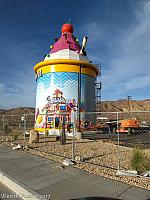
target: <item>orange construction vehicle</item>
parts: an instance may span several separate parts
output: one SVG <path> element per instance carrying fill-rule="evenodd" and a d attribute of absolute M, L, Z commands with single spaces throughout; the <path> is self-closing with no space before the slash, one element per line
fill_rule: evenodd
<path fill-rule="evenodd" d="M 148 131 L 149 129 L 149 128 L 147 129 L 146 127 L 142 127 L 140 124 L 140 121 L 135 119 L 124 119 L 123 121 L 122 119 L 119 123 L 119 127 L 118 130 L 115 131 L 121 133 L 126 133 L 130 134 L 134 133 L 132 134 L 137 133 L 143 133 Z"/>

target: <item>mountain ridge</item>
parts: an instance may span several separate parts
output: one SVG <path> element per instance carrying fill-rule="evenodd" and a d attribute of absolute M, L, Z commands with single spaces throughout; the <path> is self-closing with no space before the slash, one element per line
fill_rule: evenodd
<path fill-rule="evenodd" d="M 101 102 L 101 111 L 104 112 L 120 112 L 118 111 L 124 112 L 128 112 L 129 110 L 132 111 L 150 111 L 150 99 L 138 100 L 131 100 L 129 101 L 125 99 L 118 99 L 120 100 L 112 101 L 105 101 Z"/>
<path fill-rule="evenodd" d="M 112 101 L 102 101 L 101 103 L 97 103 L 99 104 L 99 108 L 101 112 L 128 112 L 130 108 L 130 111 L 150 111 L 150 99 L 138 100 L 131 100 L 129 101 L 125 99 L 118 99 L 120 100 Z M 35 108 L 31 107 L 17 107 L 19 108 L 4 109 L 0 109 L 0 115 L 5 115 L 3 114 L 10 115 L 21 115 L 26 113 L 27 114 L 34 114 L 35 112 Z"/>

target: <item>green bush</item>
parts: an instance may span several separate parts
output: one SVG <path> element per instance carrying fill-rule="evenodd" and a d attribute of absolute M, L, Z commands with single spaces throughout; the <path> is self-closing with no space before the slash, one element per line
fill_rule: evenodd
<path fill-rule="evenodd" d="M 131 166 L 133 170 L 136 170 L 139 175 L 143 173 L 145 171 L 146 171 L 150 170 L 150 161 L 145 155 L 143 151 L 140 147 L 135 147 L 133 150 L 131 160 Z"/>

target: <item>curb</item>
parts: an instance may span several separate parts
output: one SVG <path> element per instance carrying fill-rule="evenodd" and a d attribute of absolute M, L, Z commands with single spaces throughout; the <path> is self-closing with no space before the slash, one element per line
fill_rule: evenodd
<path fill-rule="evenodd" d="M 30 188 L 17 180 L 6 173 L 4 172 L 0 169 L 0 182 L 6 186 L 10 189 L 15 193 L 14 196 L 19 197 L 22 199 L 27 200 L 27 199 L 34 200 L 47 200 L 44 195 L 41 195 Z"/>

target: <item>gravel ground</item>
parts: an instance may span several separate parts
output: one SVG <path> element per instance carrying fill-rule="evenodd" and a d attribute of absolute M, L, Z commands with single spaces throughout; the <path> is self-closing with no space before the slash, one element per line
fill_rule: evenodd
<path fill-rule="evenodd" d="M 106 177 L 111 179 L 120 181 L 135 186 L 150 190 L 150 178 L 137 177 L 133 177 L 117 176 L 116 174 L 118 166 L 118 162 L 120 165 L 120 169 L 131 170 L 130 161 L 132 153 L 132 149 L 127 147 L 118 146 L 109 141 L 102 141 L 96 140 L 98 141 L 86 140 L 79 140 L 75 142 L 75 153 L 78 159 L 82 159 L 84 162 L 79 161 L 73 166 L 80 169 L 85 170 L 91 173 Z M 63 162 L 64 158 L 71 158 L 72 152 L 72 140 L 68 138 L 66 145 L 61 145 L 59 141 L 57 141 L 53 138 L 40 138 L 39 143 L 33 144 L 29 146 L 26 150 L 32 154 L 47 158 L 61 163 Z M 150 149 L 145 150 L 145 154 L 150 158 Z M 18 143 L 22 143 L 21 139 Z M 11 144 L 7 142 L 8 146 Z M 27 140 L 25 144 L 28 144 Z"/>

